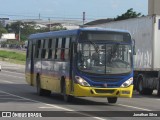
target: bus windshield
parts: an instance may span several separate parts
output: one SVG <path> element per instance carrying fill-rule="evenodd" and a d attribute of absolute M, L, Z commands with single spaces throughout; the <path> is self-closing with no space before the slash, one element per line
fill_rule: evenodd
<path fill-rule="evenodd" d="M 78 44 L 78 60 L 77 65 L 79 70 L 84 72 L 98 74 L 121 74 L 130 73 L 132 69 L 132 62 L 131 55 L 132 57 L 131 45 L 121 44 L 97 44 L 87 43 L 83 42 Z M 98 51 L 96 50 L 97 48 L 98 50 Z M 96 44 L 96 49 L 95 47 Z"/>

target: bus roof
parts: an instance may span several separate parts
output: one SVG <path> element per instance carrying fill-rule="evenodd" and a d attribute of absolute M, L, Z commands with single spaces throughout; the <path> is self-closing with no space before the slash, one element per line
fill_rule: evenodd
<path fill-rule="evenodd" d="M 98 28 L 78 28 L 80 29 L 70 30 L 66 30 L 54 31 L 41 33 L 33 34 L 32 33 L 29 37 L 29 39 L 38 39 L 49 38 L 61 36 L 68 36 L 75 35 L 82 31 L 103 31 L 118 32 L 129 33 L 129 31 L 116 29 L 112 29 Z"/>

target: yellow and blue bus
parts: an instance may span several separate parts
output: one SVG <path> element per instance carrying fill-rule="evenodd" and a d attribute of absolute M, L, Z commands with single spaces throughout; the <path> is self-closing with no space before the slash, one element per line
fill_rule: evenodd
<path fill-rule="evenodd" d="M 130 33 L 127 31 L 96 28 L 81 28 L 74 30 L 68 30 L 48 32 L 35 34 L 30 35 L 28 42 L 25 74 L 26 72 L 26 80 L 28 84 L 37 88 L 38 95 L 50 95 L 51 93 L 55 93 L 62 94 L 65 101 L 69 101 L 75 97 L 106 97 L 109 103 L 116 103 L 118 97 L 122 97 L 131 98 L 133 90 L 133 48 L 134 48 Z"/>

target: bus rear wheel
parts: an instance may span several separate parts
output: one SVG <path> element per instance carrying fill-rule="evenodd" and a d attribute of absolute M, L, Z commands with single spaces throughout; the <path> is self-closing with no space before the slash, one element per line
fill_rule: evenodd
<path fill-rule="evenodd" d="M 143 78 L 141 77 L 137 80 L 139 80 L 138 85 L 138 90 L 141 95 L 151 95 L 153 93 L 153 89 L 148 88 L 144 88 L 143 85 Z"/>
<path fill-rule="evenodd" d="M 37 78 L 36 82 L 37 80 L 37 87 L 36 85 L 37 89 L 37 94 L 40 96 L 50 96 L 51 95 L 51 91 L 47 90 L 41 88 L 40 80 L 40 76 L 38 74 Z"/>
<path fill-rule="evenodd" d="M 116 97 L 109 97 L 107 98 L 108 102 L 109 103 L 116 103 L 118 98 Z"/>
<path fill-rule="evenodd" d="M 160 78 L 157 86 L 157 96 L 160 96 Z"/>

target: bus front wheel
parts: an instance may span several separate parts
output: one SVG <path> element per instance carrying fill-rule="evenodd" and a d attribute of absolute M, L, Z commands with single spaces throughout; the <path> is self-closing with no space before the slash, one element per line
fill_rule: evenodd
<path fill-rule="evenodd" d="M 116 103 L 118 98 L 116 97 L 109 97 L 107 98 L 108 102 L 109 103 Z"/>
<path fill-rule="evenodd" d="M 37 81 L 37 87 L 36 85 L 37 89 L 37 94 L 40 96 L 50 96 L 51 92 L 52 91 L 46 90 L 41 88 L 40 77 L 38 74 L 37 78 L 36 83 Z"/>
<path fill-rule="evenodd" d="M 71 96 L 67 94 L 66 93 L 66 83 L 64 81 L 63 86 L 63 91 L 62 89 L 63 93 L 63 98 L 65 102 L 71 102 L 73 100 L 73 96 Z"/>

